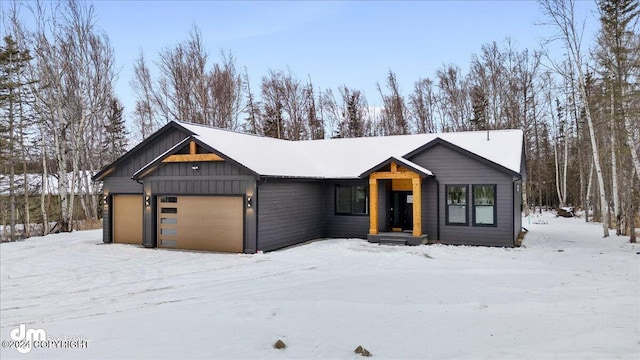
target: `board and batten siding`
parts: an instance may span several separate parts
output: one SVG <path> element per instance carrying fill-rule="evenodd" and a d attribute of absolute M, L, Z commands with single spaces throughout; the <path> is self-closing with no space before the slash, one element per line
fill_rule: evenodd
<path fill-rule="evenodd" d="M 439 200 L 439 216 L 440 236 L 438 240 L 443 243 L 450 244 L 480 245 L 493 246 L 513 246 L 514 211 L 513 192 L 514 177 L 489 165 L 443 145 L 437 144 L 413 156 L 409 160 L 432 171 L 439 184 L 438 196 Z M 483 226 L 473 226 L 473 193 L 472 188 L 475 185 L 496 184 L 496 194 L 497 226 L 493 227 Z M 467 213 L 468 225 L 446 225 L 446 185 L 458 185 L 456 184 L 468 185 L 467 204 Z M 427 203 L 423 206 L 428 208 L 433 205 Z M 425 229 L 428 233 L 433 230 Z"/>
<path fill-rule="evenodd" d="M 126 177 L 130 178 L 134 173 L 149 163 L 181 141 L 188 137 L 189 135 L 178 129 L 173 128 L 167 129 L 166 133 L 137 150 L 129 159 L 122 164 L 121 163 L 112 175 L 116 177 Z"/>
<path fill-rule="evenodd" d="M 152 141 L 136 151 L 130 158 L 119 164 L 115 171 L 107 176 L 103 180 L 103 192 L 109 195 L 109 206 L 103 208 L 103 242 L 108 243 L 112 243 L 112 217 L 111 208 L 113 195 L 120 194 L 143 194 L 143 185 L 137 182 L 131 178 L 135 172 L 168 150 L 180 141 L 189 136 L 185 133 L 177 129 L 168 129 L 166 134 Z"/>
<path fill-rule="evenodd" d="M 269 251 L 324 237 L 324 219 L 323 214 L 324 204 L 323 187 L 320 181 L 294 181 L 269 179 L 265 182 L 258 183 L 257 216 L 258 250 Z"/>
<path fill-rule="evenodd" d="M 255 194 L 256 178 L 244 169 L 232 163 L 224 161 L 217 161 L 213 162 L 203 162 L 169 163 L 163 164 L 155 172 L 143 179 L 146 192 L 151 194 L 152 203 L 150 208 L 154 211 L 145 211 L 144 242 L 145 247 L 157 247 L 157 218 L 156 214 L 157 204 L 157 196 L 167 195 L 186 196 L 241 196 L 245 199 L 244 230 L 245 235 L 244 244 L 244 251 L 253 254 L 256 250 L 256 219 L 255 212 L 246 207 L 246 197 Z M 194 165 L 198 165 L 198 170 L 193 170 Z"/>
<path fill-rule="evenodd" d="M 325 192 L 325 215 L 326 219 L 325 236 L 331 238 L 361 238 L 366 239 L 369 229 L 369 215 L 339 215 L 335 213 L 335 203 L 336 197 L 335 188 L 337 185 L 350 186 L 368 186 L 368 180 L 345 180 L 343 181 L 328 181 L 324 183 Z M 379 200 L 383 200 L 383 205 L 386 201 L 386 198 L 380 198 L 385 195 L 379 195 Z"/>

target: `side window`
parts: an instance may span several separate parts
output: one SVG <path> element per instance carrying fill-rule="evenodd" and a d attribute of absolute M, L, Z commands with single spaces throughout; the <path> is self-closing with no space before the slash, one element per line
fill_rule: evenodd
<path fill-rule="evenodd" d="M 473 226 L 496 226 L 496 187 L 495 183 L 490 185 L 473 185 Z"/>
<path fill-rule="evenodd" d="M 345 215 L 368 215 L 368 192 L 366 186 L 336 186 L 335 195 L 335 213 Z"/>
<path fill-rule="evenodd" d="M 446 225 L 468 225 L 467 212 L 467 185 L 446 185 L 445 187 L 447 204 L 446 209 Z"/>

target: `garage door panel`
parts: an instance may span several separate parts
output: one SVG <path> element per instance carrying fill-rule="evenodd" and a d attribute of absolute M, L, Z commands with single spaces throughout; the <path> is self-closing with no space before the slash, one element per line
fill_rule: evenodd
<path fill-rule="evenodd" d="M 113 242 L 118 243 L 133 244 L 142 245 L 143 229 L 143 202 L 142 195 L 114 195 L 112 208 L 113 214 Z"/>
<path fill-rule="evenodd" d="M 159 229 L 158 234 L 160 247 L 165 247 L 196 250 L 228 252 L 243 252 L 244 221 L 243 216 L 243 197 L 215 197 L 181 196 L 179 197 L 165 197 L 160 199 L 159 206 Z M 163 202 L 163 200 L 173 201 L 175 199 L 175 203 Z"/>

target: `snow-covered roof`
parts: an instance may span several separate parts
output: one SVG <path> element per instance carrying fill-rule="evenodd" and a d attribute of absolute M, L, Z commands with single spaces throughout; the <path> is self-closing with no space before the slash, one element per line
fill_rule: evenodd
<path fill-rule="evenodd" d="M 360 177 L 364 177 L 368 176 L 372 173 L 379 170 L 384 167 L 388 166 L 391 162 L 395 162 L 395 163 L 411 170 L 423 176 L 434 176 L 433 172 L 417 164 L 406 159 L 401 156 L 392 156 L 381 163 L 370 169 L 361 174 Z"/>
<path fill-rule="evenodd" d="M 181 126 L 194 133 L 194 137 L 249 169 L 262 176 L 327 178 L 358 178 L 361 174 L 393 156 L 399 159 L 437 139 L 441 139 L 514 172 L 520 174 L 523 134 L 521 130 L 492 130 L 488 141 L 486 131 L 405 135 L 297 141 L 291 141 L 257 136 L 194 124 L 177 122 Z M 431 172 L 423 168 L 425 172 Z"/>

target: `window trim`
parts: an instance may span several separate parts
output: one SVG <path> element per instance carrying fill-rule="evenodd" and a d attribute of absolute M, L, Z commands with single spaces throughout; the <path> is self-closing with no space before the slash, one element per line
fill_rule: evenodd
<path fill-rule="evenodd" d="M 369 216 L 370 214 L 369 208 L 370 204 L 369 193 L 369 185 L 350 185 L 336 184 L 334 187 L 334 215 L 341 216 Z M 357 187 L 363 187 L 365 194 L 365 213 L 353 213 L 353 204 L 352 202 L 352 207 L 351 212 L 338 212 L 338 188 L 351 188 L 351 201 L 353 202 L 354 192 Z"/>
<path fill-rule="evenodd" d="M 497 227 L 497 184 L 472 184 L 472 225 L 476 227 Z M 494 196 L 493 197 L 493 220 L 494 220 L 492 224 L 478 223 L 476 221 L 476 214 L 475 191 L 476 187 L 480 187 L 481 186 L 488 187 L 492 187 Z M 477 206 L 483 206 L 482 204 Z"/>
<path fill-rule="evenodd" d="M 469 202 L 469 184 L 445 184 L 444 202 L 445 204 L 445 225 L 450 226 L 469 226 L 468 206 Z M 449 188 L 451 187 L 461 187 L 465 188 L 465 222 L 449 222 L 449 208 L 450 204 L 448 204 Z"/>

